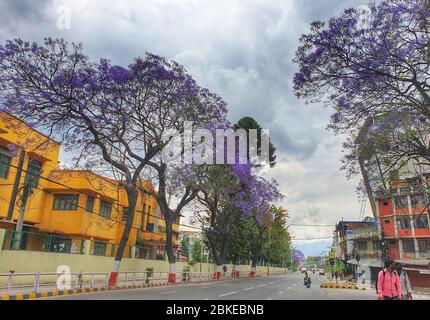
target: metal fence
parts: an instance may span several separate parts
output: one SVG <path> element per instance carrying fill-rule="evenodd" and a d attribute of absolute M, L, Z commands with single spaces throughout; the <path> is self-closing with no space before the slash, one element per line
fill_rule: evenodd
<path fill-rule="evenodd" d="M 38 273 L 10 273 L 0 273 L 0 295 L 7 294 L 37 293 L 49 291 L 66 289 L 95 288 L 108 287 L 109 272 L 82 272 L 66 274 L 62 273 L 36 272 Z M 117 286 L 124 287 L 133 287 L 139 285 L 143 285 L 167 283 L 168 279 L 168 272 L 159 272 L 145 271 L 141 272 L 131 271 L 119 272 L 117 282 Z M 217 280 L 214 272 L 195 272 L 183 271 L 176 273 L 176 278 L 178 282 L 193 283 Z M 220 280 L 225 280 L 240 277 L 248 277 L 251 271 L 236 271 L 236 273 L 230 272 L 221 272 Z"/>

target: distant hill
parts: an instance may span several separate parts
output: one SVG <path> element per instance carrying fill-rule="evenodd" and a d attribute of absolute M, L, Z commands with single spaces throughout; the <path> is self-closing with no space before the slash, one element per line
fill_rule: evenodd
<path fill-rule="evenodd" d="M 310 243 L 294 243 L 293 241 L 293 246 L 299 250 L 302 251 L 305 256 L 305 257 L 312 256 L 317 256 L 322 252 L 328 252 L 328 248 L 327 247 L 331 246 L 332 242 L 331 240 L 320 240 L 322 241 L 318 241 Z"/>

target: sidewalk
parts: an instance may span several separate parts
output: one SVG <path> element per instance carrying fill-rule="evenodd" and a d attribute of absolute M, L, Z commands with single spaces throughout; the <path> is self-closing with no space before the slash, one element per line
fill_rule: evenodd
<path fill-rule="evenodd" d="M 42 298 L 55 296 L 97 292 L 100 291 L 145 288 L 166 286 L 189 285 L 210 282 L 236 280 L 246 278 L 252 278 L 266 276 L 264 273 L 253 277 L 243 275 L 239 277 L 228 276 L 217 279 L 212 278 L 200 279 L 189 279 L 192 281 L 183 281 L 179 280 L 174 283 L 168 283 L 167 281 L 159 280 L 153 280 L 148 283 L 143 280 L 132 283 L 123 281 L 119 281 L 117 287 L 107 287 L 105 283 L 99 283 L 95 286 L 91 286 L 87 283 L 84 283 L 81 288 L 73 284 L 71 289 L 65 290 L 59 290 L 56 285 L 52 284 L 42 286 L 39 288 L 39 292 L 36 293 L 30 289 L 31 286 L 16 287 L 6 293 L 0 293 L 0 300 L 22 300 Z"/>

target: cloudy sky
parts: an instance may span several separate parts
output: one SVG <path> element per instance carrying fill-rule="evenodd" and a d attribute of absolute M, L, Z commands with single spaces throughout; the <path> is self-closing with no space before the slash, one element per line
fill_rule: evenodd
<path fill-rule="evenodd" d="M 342 139 L 325 130 L 331 112 L 319 105 L 305 105 L 294 96 L 292 88 L 292 77 L 297 67 L 291 62 L 300 35 L 307 32 L 309 24 L 315 20 L 324 20 L 339 13 L 347 7 L 364 5 L 366 0 L 179 0 L 125 0 L 121 1 L 105 0 L 40 1 L 28 0 L 0 0 L 0 41 L 16 37 L 32 41 L 40 41 L 45 37 L 62 37 L 68 40 L 83 43 L 86 53 L 94 60 L 104 57 L 111 59 L 113 63 L 126 66 L 134 57 L 143 55 L 148 51 L 173 59 L 184 65 L 200 84 L 221 95 L 230 105 L 230 119 L 233 123 L 243 116 L 252 116 L 265 128 L 270 130 L 271 138 L 278 150 L 278 165 L 268 173 L 278 180 L 286 197 L 283 205 L 290 211 L 290 224 L 333 224 L 340 219 L 358 219 L 361 205 L 358 201 L 355 191 L 357 180 L 348 182 L 341 171 L 339 173 Z M 332 236 L 332 228 L 291 227 L 292 232 L 297 239 L 328 237 Z M 61 17 L 70 10 L 70 29 Z"/>

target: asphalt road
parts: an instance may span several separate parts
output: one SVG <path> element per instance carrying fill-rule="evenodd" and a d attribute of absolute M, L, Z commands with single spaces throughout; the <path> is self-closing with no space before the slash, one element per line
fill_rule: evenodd
<path fill-rule="evenodd" d="M 306 288 L 303 284 L 303 276 L 298 272 L 286 275 L 264 276 L 250 279 L 250 278 L 237 279 L 226 281 L 174 286 L 124 290 L 99 292 L 46 298 L 52 300 L 168 300 L 340 300 L 344 299 L 351 300 L 375 300 L 376 296 L 374 290 L 370 289 L 366 290 L 342 289 L 323 289 L 318 286 L 325 281 L 324 277 L 316 274 L 311 274 L 312 283 L 311 288 Z"/>

